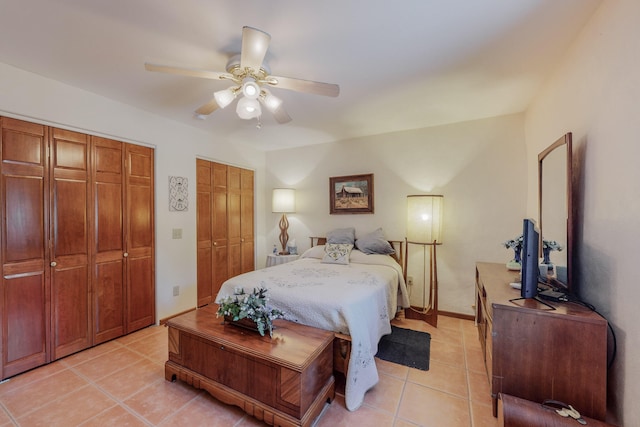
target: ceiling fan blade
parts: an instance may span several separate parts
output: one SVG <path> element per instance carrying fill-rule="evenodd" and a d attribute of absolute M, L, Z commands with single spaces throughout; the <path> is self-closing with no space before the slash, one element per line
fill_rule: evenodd
<path fill-rule="evenodd" d="M 218 80 L 225 79 L 233 79 L 233 76 L 227 73 L 188 68 L 182 67 L 177 67 L 145 63 L 145 68 L 147 71 L 160 72 L 179 75 L 186 76 Z"/>
<path fill-rule="evenodd" d="M 340 90 L 339 85 L 292 78 L 276 76 L 270 76 L 266 79 L 268 84 L 276 88 L 286 89 L 295 91 L 308 93 L 325 96 L 336 97 L 339 95 Z"/>
<path fill-rule="evenodd" d="M 199 115 L 208 115 L 212 113 L 217 109 L 218 109 L 218 105 L 215 99 L 216 98 L 212 98 L 211 101 L 203 105 L 196 110 L 194 111 Z"/>
<path fill-rule="evenodd" d="M 273 115 L 276 121 L 280 124 L 288 123 L 292 120 L 290 116 L 288 114 L 284 107 L 280 106 L 278 109 L 273 112 Z"/>
<path fill-rule="evenodd" d="M 264 60 L 270 42 L 271 36 L 267 33 L 252 27 L 244 26 L 242 34 L 242 41 L 240 65 L 242 69 L 250 68 L 256 71 L 260 69 Z"/>

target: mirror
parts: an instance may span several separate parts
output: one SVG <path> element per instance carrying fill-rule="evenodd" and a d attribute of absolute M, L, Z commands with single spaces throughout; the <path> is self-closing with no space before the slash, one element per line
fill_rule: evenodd
<path fill-rule="evenodd" d="M 573 210 L 572 197 L 572 133 L 567 133 L 548 147 L 538 155 L 539 205 L 539 213 L 538 224 L 540 231 L 540 256 L 544 258 L 543 261 L 550 261 L 548 272 L 549 284 L 571 293 L 572 265 Z M 560 246 L 561 250 L 554 249 L 554 240 Z M 548 255 L 544 254 L 546 247 Z"/>

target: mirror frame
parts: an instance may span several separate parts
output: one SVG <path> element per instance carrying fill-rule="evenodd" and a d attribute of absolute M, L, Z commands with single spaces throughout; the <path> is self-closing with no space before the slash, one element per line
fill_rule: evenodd
<path fill-rule="evenodd" d="M 543 190 L 542 186 L 543 178 L 543 162 L 546 157 L 556 150 L 565 149 L 566 160 L 566 198 L 567 202 L 566 223 L 566 229 L 567 233 L 566 238 L 567 276 L 567 284 L 552 279 L 550 284 L 555 287 L 564 288 L 567 292 L 571 293 L 572 289 L 573 271 L 573 248 L 574 226 L 573 199 L 572 182 L 573 182 L 572 163 L 572 133 L 568 132 L 557 140 L 538 155 L 538 225 L 540 232 L 540 241 L 539 245 L 540 255 L 542 254 L 542 247 L 543 231 L 542 204 Z"/>

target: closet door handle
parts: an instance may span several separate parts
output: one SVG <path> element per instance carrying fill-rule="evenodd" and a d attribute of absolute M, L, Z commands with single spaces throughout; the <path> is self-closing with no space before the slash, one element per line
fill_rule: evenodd
<path fill-rule="evenodd" d="M 57 266 L 57 262 L 53 261 L 50 263 L 51 268 L 52 267 L 56 267 Z"/>
<path fill-rule="evenodd" d="M 123 254 L 123 257 L 127 258 L 129 254 L 126 252 Z"/>

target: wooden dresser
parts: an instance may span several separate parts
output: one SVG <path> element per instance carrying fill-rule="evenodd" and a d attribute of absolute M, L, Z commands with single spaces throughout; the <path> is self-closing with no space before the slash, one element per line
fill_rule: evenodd
<path fill-rule="evenodd" d="M 170 381 L 178 379 L 198 388 L 205 390 L 220 401 L 237 406 L 258 419 L 275 426 L 309 426 L 319 414 L 327 401 L 332 401 L 335 394 L 333 371 L 333 332 L 281 320 L 275 320 L 273 338 L 260 336 L 257 331 L 251 331 L 223 323 L 221 318 L 216 318 L 217 306 L 209 305 L 168 320 L 169 334 L 169 359 L 165 365 L 165 378 Z"/>
<path fill-rule="evenodd" d="M 509 287 L 510 282 L 518 281 L 518 272 L 508 271 L 504 264 L 476 263 L 476 320 L 492 394 L 494 415 L 497 416 L 497 400 L 499 392 L 539 403 L 547 399 L 558 400 L 572 405 L 585 416 L 604 421 L 606 414 L 607 336 L 607 321 L 595 312 L 575 303 L 550 303 L 556 310 L 551 309 L 533 299 L 509 301 L 520 296 L 520 291 Z"/>

